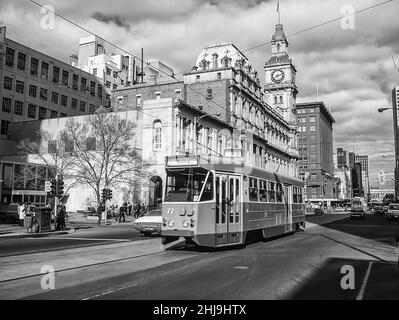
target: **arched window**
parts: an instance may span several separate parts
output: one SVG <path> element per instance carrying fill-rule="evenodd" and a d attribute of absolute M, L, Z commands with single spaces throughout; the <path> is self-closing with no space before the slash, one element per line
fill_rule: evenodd
<path fill-rule="evenodd" d="M 161 150 L 162 148 L 162 122 L 159 120 L 155 120 L 153 123 L 153 149 L 156 150 Z"/>

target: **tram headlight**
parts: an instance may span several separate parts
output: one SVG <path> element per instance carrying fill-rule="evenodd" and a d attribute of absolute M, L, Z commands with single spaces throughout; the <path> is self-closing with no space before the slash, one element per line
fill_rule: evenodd
<path fill-rule="evenodd" d="M 171 220 L 168 224 L 169 227 L 173 227 L 174 223 L 173 219 L 172 222 Z"/>
<path fill-rule="evenodd" d="M 186 228 L 189 226 L 189 222 L 186 220 L 184 220 L 183 223 L 183 227 Z"/>
<path fill-rule="evenodd" d="M 182 216 L 186 215 L 186 210 L 184 207 L 180 212 L 180 216 Z"/>
<path fill-rule="evenodd" d="M 193 216 L 195 212 L 195 209 L 193 208 L 191 208 L 187 214 L 187 216 Z"/>

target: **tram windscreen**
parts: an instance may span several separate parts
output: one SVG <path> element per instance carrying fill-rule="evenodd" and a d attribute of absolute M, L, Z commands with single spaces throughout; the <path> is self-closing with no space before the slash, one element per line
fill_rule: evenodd
<path fill-rule="evenodd" d="M 168 170 L 167 175 L 167 180 L 165 202 L 188 202 L 207 201 L 213 199 L 213 173 L 207 170 L 199 168 L 187 168 L 183 169 Z"/>

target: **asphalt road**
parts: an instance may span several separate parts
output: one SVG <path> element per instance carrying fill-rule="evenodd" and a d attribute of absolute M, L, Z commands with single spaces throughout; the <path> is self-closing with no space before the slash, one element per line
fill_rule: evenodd
<path fill-rule="evenodd" d="M 399 275 L 396 265 L 377 256 L 370 246 L 382 243 L 384 248 L 395 248 L 394 236 L 399 236 L 399 222 L 386 222 L 385 217 L 368 215 L 366 220 L 350 220 L 348 215 L 328 215 L 316 217 L 308 217 L 308 221 L 324 226 L 311 228 L 305 232 L 301 232 L 269 241 L 249 244 L 244 248 L 210 251 L 194 248 L 176 249 L 158 253 L 153 257 L 159 261 L 175 255 L 177 260 L 150 268 L 129 272 L 135 261 L 123 261 L 112 267 L 112 276 L 103 271 L 103 266 L 94 267 L 90 272 L 104 273 L 104 278 L 80 283 L 27 297 L 29 299 L 196 299 L 382 299 L 399 299 Z M 344 291 L 340 285 L 342 277 L 341 267 L 351 265 L 355 271 L 355 288 Z M 79 277 L 78 272 L 70 276 Z"/>
<path fill-rule="evenodd" d="M 109 226 L 94 226 L 91 228 L 78 229 L 76 232 L 62 235 L 49 235 L 42 237 L 12 238 L 0 239 L 0 257 L 52 251 L 73 248 L 77 248 L 85 246 L 93 246 L 101 244 L 141 240 L 149 238 L 142 235 L 130 225 L 121 225 Z"/>

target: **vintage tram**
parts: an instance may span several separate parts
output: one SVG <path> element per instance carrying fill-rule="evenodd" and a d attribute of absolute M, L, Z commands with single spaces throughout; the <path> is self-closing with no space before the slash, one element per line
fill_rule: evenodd
<path fill-rule="evenodd" d="M 218 247 L 245 244 L 247 235 L 254 232 L 261 233 L 263 239 L 295 231 L 305 227 L 305 213 L 303 201 L 303 184 L 301 180 L 253 167 L 249 168 L 243 164 L 214 161 L 197 156 L 174 156 L 166 158 L 166 170 L 167 176 L 164 199 L 162 209 L 162 228 L 161 232 L 163 245 L 183 237 L 186 242 L 208 247 Z"/>

